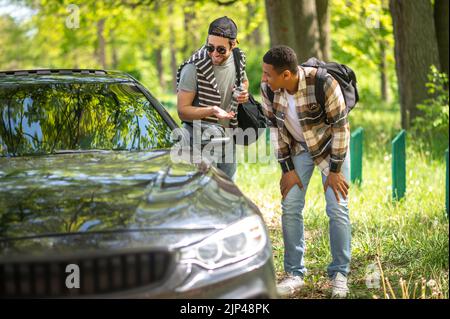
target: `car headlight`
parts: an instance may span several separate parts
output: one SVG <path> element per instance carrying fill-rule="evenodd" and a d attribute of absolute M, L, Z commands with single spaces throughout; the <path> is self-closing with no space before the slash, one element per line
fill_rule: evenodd
<path fill-rule="evenodd" d="M 181 250 L 181 263 L 197 264 L 207 269 L 215 269 L 225 265 L 237 262 L 256 254 L 262 250 L 266 244 L 267 240 L 267 236 L 263 222 L 259 216 L 255 215 L 244 219 L 216 233 L 199 243 Z"/>

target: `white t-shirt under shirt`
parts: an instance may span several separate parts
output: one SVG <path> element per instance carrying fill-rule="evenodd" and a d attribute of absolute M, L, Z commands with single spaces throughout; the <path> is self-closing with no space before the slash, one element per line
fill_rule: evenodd
<path fill-rule="evenodd" d="M 285 123 L 286 127 L 293 137 L 296 140 L 300 142 L 305 142 L 305 140 L 296 109 L 296 105 L 294 95 L 290 95 L 285 90 L 285 95 L 288 101 L 288 105 L 289 105 L 285 115 Z"/>

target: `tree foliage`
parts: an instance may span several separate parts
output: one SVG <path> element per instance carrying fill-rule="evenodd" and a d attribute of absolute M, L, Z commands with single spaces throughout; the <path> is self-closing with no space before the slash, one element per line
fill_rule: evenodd
<path fill-rule="evenodd" d="M 448 146 L 449 132 L 449 102 L 448 81 L 448 77 L 446 73 L 440 73 L 435 66 L 431 66 L 428 76 L 428 81 L 426 85 L 429 97 L 416 107 L 423 112 L 423 116 L 415 118 L 413 122 L 413 128 L 427 145 L 431 146 L 431 149 L 437 149 L 441 155 Z"/>
<path fill-rule="evenodd" d="M 2 36 L 0 40 L 0 69 L 49 68 L 97 68 L 116 69 L 130 73 L 141 81 L 157 94 L 164 93 L 163 88 L 172 88 L 174 69 L 206 40 L 209 23 L 215 18 L 226 15 L 236 21 L 239 29 L 238 39 L 243 49 L 249 52 L 253 45 L 247 41 L 255 30 L 264 26 L 264 8 L 258 0 L 229 1 L 157 0 L 119 0 L 99 1 L 87 0 L 77 1 L 76 7 L 71 0 L 29 0 L 11 2 L 20 7 L 25 6 L 34 12 L 29 19 L 15 20 L 8 15 L 0 15 L 0 28 Z M 247 16 L 248 5 L 252 7 L 253 13 L 252 17 Z M 252 79 L 254 83 L 259 82 L 259 77 Z M 268 44 L 268 35 L 262 38 Z"/>
<path fill-rule="evenodd" d="M 168 93 L 173 94 L 176 69 L 188 56 L 205 42 L 209 23 L 215 18 L 226 15 L 237 22 L 239 46 L 247 53 L 247 73 L 250 80 L 250 91 L 258 94 L 261 75 L 261 63 L 263 54 L 271 47 L 271 35 L 269 31 L 267 11 L 271 9 L 266 0 L 113 0 L 105 1 L 81 0 L 74 6 L 71 0 L 15 0 L 8 3 L 29 8 L 31 13 L 28 19 L 19 20 L 7 15 L 0 15 L 0 69 L 49 68 L 97 68 L 116 69 L 130 73 L 145 84 L 158 96 Z M 393 102 L 398 102 L 397 81 L 395 70 L 394 41 L 392 19 L 389 11 L 388 0 L 345 0 L 321 1 L 315 0 L 316 5 L 327 6 L 330 20 L 329 36 L 331 44 L 331 59 L 351 66 L 357 73 L 362 104 L 376 105 L 382 98 L 387 100 L 386 95 L 393 96 Z M 302 38 L 301 30 L 293 30 L 297 40 Z M 292 7 L 297 2 L 291 1 Z"/>

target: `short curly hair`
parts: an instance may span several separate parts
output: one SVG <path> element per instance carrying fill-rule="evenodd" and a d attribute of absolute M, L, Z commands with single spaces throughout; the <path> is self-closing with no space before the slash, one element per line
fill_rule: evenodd
<path fill-rule="evenodd" d="M 284 71 L 287 70 L 296 75 L 298 71 L 298 63 L 297 56 L 294 50 L 287 46 L 283 45 L 279 45 L 272 48 L 264 55 L 263 60 L 264 63 L 272 65 L 277 73 L 280 74 Z"/>

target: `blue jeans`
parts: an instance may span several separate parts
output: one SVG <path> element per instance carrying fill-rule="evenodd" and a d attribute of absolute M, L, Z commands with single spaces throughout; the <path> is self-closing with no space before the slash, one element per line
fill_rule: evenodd
<path fill-rule="evenodd" d="M 236 146 L 231 138 L 232 147 L 224 147 L 218 159 L 217 156 L 212 158 L 213 162 L 212 165 L 223 171 L 231 180 L 235 181 L 236 177 L 237 164 L 236 161 Z M 189 135 L 186 142 L 189 141 L 191 148 L 193 145 L 193 126 L 183 123 L 183 127 Z M 231 161 L 229 161 L 230 158 L 225 158 L 225 152 L 232 152 Z M 201 153 L 201 147 L 200 150 Z"/>
<path fill-rule="evenodd" d="M 222 170 L 231 180 L 235 181 L 236 179 L 236 169 L 237 171 L 236 155 L 235 153 L 236 151 L 234 146 L 234 161 L 231 163 L 217 163 L 217 168 Z"/>
<path fill-rule="evenodd" d="M 303 216 L 302 212 L 305 205 L 305 197 L 309 182 L 315 167 L 313 160 L 308 152 L 304 152 L 292 158 L 295 169 L 304 187 L 303 191 L 296 185 L 289 191 L 286 197 L 282 202 L 282 223 L 283 237 L 285 249 L 284 258 L 284 267 L 286 272 L 298 276 L 304 276 L 307 270 L 304 264 L 304 253 L 305 249 Z M 332 260 L 327 269 L 328 275 L 331 279 L 338 271 L 347 277 L 350 270 L 351 248 L 351 230 L 348 206 L 348 200 L 344 200 L 340 195 L 340 201 L 338 202 L 331 188 L 328 187 L 325 194 L 326 204 L 326 212 L 329 218 L 329 232 Z M 341 171 L 348 183 L 350 179 L 350 155 L 348 151 L 346 158 L 342 166 Z M 327 177 L 322 173 L 322 183 L 325 183 Z"/>

